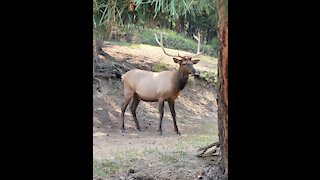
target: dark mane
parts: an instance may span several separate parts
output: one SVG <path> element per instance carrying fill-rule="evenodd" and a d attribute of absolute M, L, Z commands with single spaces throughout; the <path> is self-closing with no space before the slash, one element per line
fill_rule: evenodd
<path fill-rule="evenodd" d="M 177 73 L 178 75 L 177 74 L 178 78 L 178 83 L 177 81 L 178 85 L 178 89 L 180 90 L 183 90 L 186 85 L 188 80 L 188 76 L 184 76 L 183 73 L 179 72 Z"/>

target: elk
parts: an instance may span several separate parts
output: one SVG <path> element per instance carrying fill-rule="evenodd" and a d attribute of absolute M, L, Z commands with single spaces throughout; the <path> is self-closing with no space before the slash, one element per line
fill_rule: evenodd
<path fill-rule="evenodd" d="M 194 34 L 194 38 L 198 41 L 198 46 L 197 53 L 193 56 L 181 56 L 178 52 L 178 55 L 173 55 L 166 52 L 162 40 L 162 34 L 160 34 L 160 43 L 157 36 L 155 33 L 155 38 L 157 43 L 162 49 L 165 54 L 173 58 L 174 62 L 179 64 L 179 70 L 170 71 L 154 72 L 137 69 L 133 69 L 129 71 L 122 75 L 122 79 L 124 90 L 124 101 L 121 108 L 122 124 L 121 131 L 125 133 L 124 118 L 125 111 L 132 98 L 131 111 L 137 129 L 141 132 L 141 129 L 136 116 L 136 109 L 140 101 L 141 100 L 147 102 L 158 102 L 158 105 L 160 117 L 159 127 L 158 131 L 161 136 L 162 134 L 162 122 L 164 111 L 164 102 L 168 102 L 172 117 L 173 118 L 174 130 L 176 134 L 181 135 L 178 129 L 176 121 L 175 104 L 175 99 L 179 96 L 179 92 L 184 89 L 186 85 L 188 80 L 189 74 L 195 75 L 196 71 L 192 65 L 199 63 L 199 59 L 192 59 L 204 52 L 200 52 L 200 33 L 197 38 Z"/>

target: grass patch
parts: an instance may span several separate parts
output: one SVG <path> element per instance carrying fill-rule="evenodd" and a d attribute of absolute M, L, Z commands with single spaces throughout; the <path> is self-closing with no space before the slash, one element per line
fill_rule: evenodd
<path fill-rule="evenodd" d="M 174 164 L 180 162 L 178 161 L 176 156 L 168 153 L 163 153 L 161 154 L 160 155 L 159 160 L 167 164 Z"/>
<path fill-rule="evenodd" d="M 206 135 L 193 135 L 183 137 L 179 140 L 177 144 L 168 144 L 168 146 L 162 146 L 154 148 L 150 148 L 148 147 L 141 150 L 133 149 L 125 151 L 121 151 L 115 154 L 114 159 L 110 160 L 93 160 L 93 176 L 102 178 L 109 177 L 116 174 L 126 173 L 130 167 L 136 170 L 141 171 L 152 166 L 156 168 L 160 165 L 168 167 L 177 168 L 177 169 L 186 167 L 190 165 L 190 156 L 194 154 L 190 154 L 190 147 L 198 148 L 205 146 L 214 142 L 218 140 L 218 137 Z"/>
<path fill-rule="evenodd" d="M 131 151 L 127 151 L 121 152 L 116 155 L 116 159 L 122 163 L 120 164 L 127 164 L 128 162 L 130 163 L 134 162 L 143 158 L 143 154 L 145 153 L 135 150 L 129 150 Z"/>
<path fill-rule="evenodd" d="M 125 168 L 133 164 L 137 161 L 143 159 L 144 152 L 142 152 L 135 150 L 129 150 L 131 151 L 126 151 L 120 152 L 116 154 L 115 159 L 111 160 L 93 160 L 93 176 L 96 177 L 105 177 L 119 172 L 124 170 L 126 170 L 122 168 Z"/>
<path fill-rule="evenodd" d="M 200 60 L 200 61 L 210 63 L 217 65 L 218 61 L 218 59 L 214 57 L 205 55 L 201 55 L 203 56 L 199 56 Z"/>
<path fill-rule="evenodd" d="M 218 137 L 217 136 L 207 135 L 190 135 L 192 136 L 187 136 L 182 138 L 177 144 L 175 144 L 176 149 L 184 149 L 184 147 L 189 146 L 191 146 L 195 148 L 199 148 L 205 146 L 214 142 L 218 141 Z"/>
<path fill-rule="evenodd" d="M 185 159 L 187 159 L 188 153 L 182 150 L 176 150 L 178 151 L 167 152 L 169 151 L 159 152 L 157 153 L 159 157 L 158 156 L 159 160 L 159 161 L 163 162 L 163 163 L 168 165 L 173 164 L 181 164 L 181 162 Z"/>
<path fill-rule="evenodd" d="M 104 177 L 111 174 L 115 174 L 120 168 L 119 164 L 118 164 L 115 162 L 108 160 L 93 160 L 93 176 L 96 177 Z"/>
<path fill-rule="evenodd" d="M 165 64 L 164 64 L 162 59 L 156 62 L 157 63 L 152 64 L 152 71 L 156 72 L 160 72 L 166 70 L 167 69 Z"/>

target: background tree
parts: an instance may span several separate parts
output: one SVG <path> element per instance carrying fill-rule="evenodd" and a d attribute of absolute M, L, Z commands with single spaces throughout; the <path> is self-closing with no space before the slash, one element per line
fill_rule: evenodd
<path fill-rule="evenodd" d="M 113 34 L 121 31 L 123 27 L 133 25 L 137 27 L 146 27 L 155 28 L 157 27 L 169 29 L 173 29 L 178 33 L 190 38 L 192 38 L 192 34 L 199 30 L 202 35 L 202 41 L 209 44 L 214 38 L 216 36 L 215 19 L 216 14 L 214 4 L 209 0 L 196 1 L 192 0 L 183 0 L 179 1 L 171 0 L 109 0 L 108 1 L 102 0 L 93 0 L 93 20 L 95 36 L 99 37 L 106 40 L 111 38 Z"/>

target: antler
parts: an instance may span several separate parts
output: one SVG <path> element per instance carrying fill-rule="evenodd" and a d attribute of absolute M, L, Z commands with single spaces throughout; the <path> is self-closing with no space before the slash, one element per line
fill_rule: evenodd
<path fill-rule="evenodd" d="M 198 41 L 197 51 L 196 55 L 192 56 L 192 58 L 194 58 L 202 54 L 203 54 L 204 50 L 201 52 L 200 51 L 200 43 L 201 45 L 200 41 L 201 37 L 200 39 L 200 34 L 198 31 L 198 36 L 195 36 L 193 33 L 193 37 Z"/>
<path fill-rule="evenodd" d="M 163 47 L 162 34 L 160 34 L 160 43 L 157 36 L 155 32 L 155 38 L 157 43 L 162 49 L 165 54 L 171 57 L 181 57 L 181 58 L 184 56 L 180 56 L 178 52 L 178 55 L 174 55 L 168 54 L 165 50 L 164 45 Z"/>

